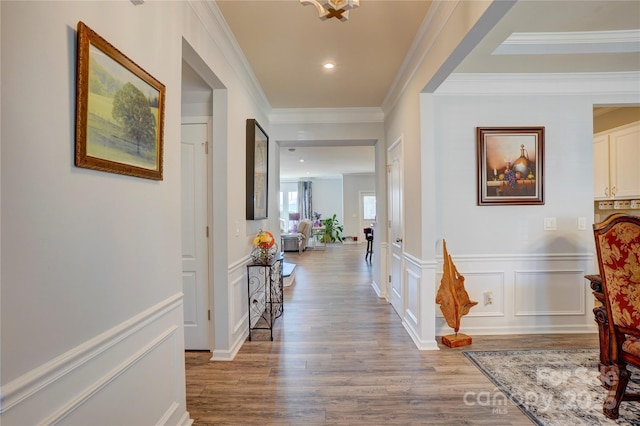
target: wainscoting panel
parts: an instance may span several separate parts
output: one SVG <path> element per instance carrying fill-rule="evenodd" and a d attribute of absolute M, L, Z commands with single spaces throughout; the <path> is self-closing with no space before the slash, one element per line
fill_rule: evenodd
<path fill-rule="evenodd" d="M 99 424 L 108 419 L 108 424 L 190 424 L 185 404 L 184 377 L 184 352 L 182 292 L 144 311 L 127 321 L 103 333 L 9 383 L 3 387 L 2 420 L 4 424 Z"/>
<path fill-rule="evenodd" d="M 580 254 L 569 253 L 564 254 L 505 255 L 478 255 L 452 256 L 457 269 L 465 278 L 465 287 L 471 299 L 478 302 L 462 320 L 461 332 L 469 334 L 523 334 L 546 333 L 574 333 L 597 332 L 591 310 L 593 299 L 584 275 L 591 273 L 595 270 L 593 254 Z M 439 336 L 453 332 L 443 319 L 440 306 L 436 304 L 436 334 Z M 442 257 L 438 258 L 437 287 L 439 287 L 442 274 Z"/>
<path fill-rule="evenodd" d="M 515 280 L 514 284 L 515 296 L 515 316 L 536 315 L 541 316 L 562 315 L 585 315 L 585 300 L 586 286 L 584 280 L 585 270 L 547 271 L 541 270 L 539 271 L 515 271 Z"/>
<path fill-rule="evenodd" d="M 211 361 L 228 361 L 233 360 L 235 356 L 245 342 L 248 335 L 248 287 L 247 282 L 248 274 L 246 266 L 250 259 L 248 255 L 229 266 L 228 273 L 228 295 L 227 306 L 228 310 L 215 317 L 227 323 L 222 328 L 225 335 L 222 339 L 215 338 L 217 342 L 224 342 L 224 344 L 217 344 L 212 354 Z M 257 302 L 263 304 L 263 299 Z M 217 329 L 221 325 L 215 325 Z M 258 269 L 253 268 L 254 272 Z"/>
<path fill-rule="evenodd" d="M 486 317 L 505 316 L 505 310 L 504 285 L 505 280 L 503 271 L 487 271 L 483 272 L 473 271 L 468 271 L 463 274 L 465 281 L 465 287 L 471 300 L 478 302 L 469 312 L 468 317 Z M 436 314 L 438 317 L 443 318 L 441 309 L 438 307 Z M 439 273 L 437 277 L 439 287 L 442 277 L 442 273 Z"/>
<path fill-rule="evenodd" d="M 233 298 L 232 300 L 230 316 L 233 320 L 233 336 L 240 333 L 247 328 L 247 313 L 248 309 L 247 294 L 247 288 L 246 277 L 240 276 L 233 279 L 231 287 Z"/>
<path fill-rule="evenodd" d="M 411 269 L 407 269 L 405 274 L 406 302 L 406 307 L 404 320 L 411 324 L 411 326 L 417 328 L 419 324 L 420 311 L 420 307 L 419 303 L 420 299 L 420 292 L 421 276 Z"/>
<path fill-rule="evenodd" d="M 405 253 L 404 258 L 405 271 L 404 272 L 405 308 L 402 323 L 419 350 L 439 350 L 438 346 L 435 340 L 435 289 L 433 284 L 435 272 L 435 262 L 420 262 L 417 258 Z"/>

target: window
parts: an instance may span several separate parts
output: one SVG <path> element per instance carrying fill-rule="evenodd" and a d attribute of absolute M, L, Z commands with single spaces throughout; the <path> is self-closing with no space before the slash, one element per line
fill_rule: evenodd
<path fill-rule="evenodd" d="M 289 192 L 288 195 L 288 211 L 289 213 L 293 213 L 298 212 L 298 193 L 296 192 Z"/>
<path fill-rule="evenodd" d="M 369 195 L 367 194 L 362 196 L 363 216 L 363 220 L 368 221 L 376 221 L 376 195 Z"/>

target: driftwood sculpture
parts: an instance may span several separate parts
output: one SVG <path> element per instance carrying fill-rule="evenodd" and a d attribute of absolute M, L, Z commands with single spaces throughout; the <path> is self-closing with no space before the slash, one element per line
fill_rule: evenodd
<path fill-rule="evenodd" d="M 468 314 L 470 309 L 478 303 L 470 300 L 469 296 L 464 287 L 464 277 L 459 273 L 446 249 L 446 243 L 443 239 L 443 252 L 444 258 L 443 275 L 441 280 L 441 284 L 436 295 L 436 303 L 439 304 L 447 324 L 454 329 L 455 334 L 442 337 L 442 343 L 450 347 L 454 347 L 468 345 L 472 343 L 472 338 L 464 334 L 458 333 L 462 316 Z"/>

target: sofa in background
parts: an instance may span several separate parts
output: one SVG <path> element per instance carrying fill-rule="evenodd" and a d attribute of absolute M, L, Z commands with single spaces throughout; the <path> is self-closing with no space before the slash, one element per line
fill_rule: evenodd
<path fill-rule="evenodd" d="M 308 219 L 304 219 L 299 222 L 296 233 L 285 233 L 281 234 L 281 250 L 287 252 L 293 252 L 297 251 L 301 254 L 306 249 L 307 243 L 310 237 L 312 228 L 312 222 Z"/>

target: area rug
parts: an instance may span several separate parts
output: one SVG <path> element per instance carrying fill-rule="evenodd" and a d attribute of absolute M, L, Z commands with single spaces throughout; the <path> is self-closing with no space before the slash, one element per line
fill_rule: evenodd
<path fill-rule="evenodd" d="M 484 373 L 496 386 L 495 390 L 484 395 L 465 395 L 465 403 L 482 404 L 490 405 L 493 412 L 499 413 L 501 409 L 506 409 L 503 393 L 537 425 L 552 426 L 579 425 L 640 425 L 640 402 L 623 402 L 620 408 L 620 418 L 616 421 L 606 418 L 602 413 L 603 400 L 606 392 L 598 378 L 599 351 L 592 349 L 573 350 L 486 351 L 464 351 L 464 355 Z M 640 392 L 640 371 L 629 366 L 631 377 L 627 391 Z"/>

